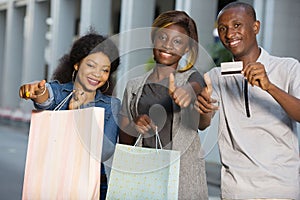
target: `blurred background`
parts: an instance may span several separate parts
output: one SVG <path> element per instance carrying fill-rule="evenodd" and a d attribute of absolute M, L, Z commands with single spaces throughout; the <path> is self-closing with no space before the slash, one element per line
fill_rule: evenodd
<path fill-rule="evenodd" d="M 14 161 L 9 162 L 15 166 L 19 166 L 18 171 L 10 171 L 20 178 L 15 179 L 21 187 L 25 159 L 28 131 L 32 107 L 32 102 L 19 99 L 18 91 L 21 84 L 32 81 L 45 79 L 49 81 L 53 72 L 57 65 L 59 58 L 69 50 L 74 39 L 86 33 L 91 26 L 100 33 L 112 37 L 120 48 L 121 56 L 121 64 L 115 77 L 119 82 L 115 88 L 115 95 L 121 99 L 126 82 L 133 73 L 144 73 L 148 69 L 139 67 L 139 71 L 134 69 L 150 61 L 152 51 L 150 46 L 136 48 L 135 43 L 141 38 L 146 38 L 150 41 L 150 35 L 139 31 L 143 28 L 150 27 L 154 18 L 162 12 L 175 9 L 185 11 L 196 21 L 199 35 L 201 48 L 197 68 L 202 73 L 208 71 L 211 67 L 218 66 L 221 62 L 230 60 L 230 56 L 220 43 L 215 28 L 216 15 L 221 8 L 234 0 L 0 0 L 0 121 L 4 128 L 0 129 L 1 145 L 1 160 L 0 167 L 3 167 L 3 158 L 10 157 L 16 154 L 20 157 L 13 157 Z M 273 55 L 293 57 L 300 60 L 300 0 L 239 0 L 253 5 L 257 13 L 257 17 L 261 22 L 261 28 L 258 38 L 259 44 Z M 208 169 L 210 185 L 216 186 L 215 193 L 218 193 L 219 181 L 219 162 L 218 149 L 216 144 L 217 138 L 217 122 L 215 118 L 213 126 L 203 132 L 199 132 L 206 152 L 206 159 L 209 164 Z M 12 137 L 8 132 L 26 134 L 20 138 L 7 138 Z M 4 183 L 0 183 L 0 192 L 8 190 L 3 187 Z M 1 170 L 8 180 L 12 178 L 5 171 Z M 209 189 L 212 194 L 214 189 Z"/>
<path fill-rule="evenodd" d="M 215 30 L 215 22 L 218 11 L 225 5 L 234 0 L 0 0 L 0 95 L 0 117 L 9 117 L 28 121 L 30 114 L 26 115 L 32 108 L 32 104 L 19 98 L 18 89 L 21 84 L 32 81 L 45 79 L 49 80 L 58 63 L 58 59 L 69 50 L 74 39 L 86 33 L 91 26 L 99 33 L 110 36 L 121 36 L 116 39 L 121 52 L 121 65 L 116 76 L 117 80 L 128 71 L 141 64 L 148 62 L 151 55 L 151 49 L 141 49 L 137 51 L 131 47 L 139 36 L 150 40 L 150 36 L 146 35 L 123 34 L 139 28 L 150 27 L 155 17 L 162 12 L 174 9 L 186 11 L 197 23 L 200 44 L 213 60 L 215 65 L 230 58 L 218 40 Z M 279 56 L 290 56 L 300 60 L 300 0 L 244 0 L 242 1 L 253 5 L 257 13 L 257 17 L 261 22 L 261 29 L 258 38 L 259 44 L 272 54 Z M 212 64 L 202 65 L 200 69 L 204 72 L 211 68 Z M 116 95 L 121 98 L 123 92 L 121 88 L 115 88 Z M 21 118 L 20 112 L 24 113 Z"/>

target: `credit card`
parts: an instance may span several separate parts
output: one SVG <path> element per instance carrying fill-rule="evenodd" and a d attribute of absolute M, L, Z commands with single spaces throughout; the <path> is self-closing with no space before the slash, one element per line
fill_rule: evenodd
<path fill-rule="evenodd" d="M 221 63 L 221 74 L 224 75 L 229 75 L 240 74 L 243 68 L 243 63 L 242 61 L 239 61 L 235 62 L 225 62 Z"/>

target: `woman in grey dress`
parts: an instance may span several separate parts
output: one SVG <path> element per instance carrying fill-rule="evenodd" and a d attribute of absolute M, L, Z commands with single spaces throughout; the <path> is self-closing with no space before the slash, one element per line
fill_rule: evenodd
<path fill-rule="evenodd" d="M 142 146 L 152 148 L 156 148 L 156 138 L 155 131 L 157 131 L 164 149 L 169 149 L 176 150 L 181 152 L 180 163 L 179 188 L 178 199 L 208 199 L 207 186 L 205 171 L 205 163 L 199 137 L 197 131 L 198 128 L 204 129 L 206 127 L 198 127 L 199 121 L 201 116 L 192 108 L 197 94 L 201 88 L 201 83 L 202 77 L 193 67 L 197 57 L 198 51 L 198 38 L 196 25 L 193 19 L 188 16 L 184 11 L 168 11 L 159 15 L 154 21 L 152 27 L 151 37 L 153 45 L 153 54 L 155 62 L 154 68 L 142 76 L 133 79 L 128 82 L 125 90 L 120 115 L 120 128 L 121 130 L 119 140 L 120 143 L 133 145 L 140 134 L 143 136 L 142 142 Z M 180 66 L 180 61 L 184 54 L 187 58 L 187 66 Z"/>

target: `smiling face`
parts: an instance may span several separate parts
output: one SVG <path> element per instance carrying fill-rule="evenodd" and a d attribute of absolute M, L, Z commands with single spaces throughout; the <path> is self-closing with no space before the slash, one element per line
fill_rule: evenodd
<path fill-rule="evenodd" d="M 229 8 L 225 10 L 219 15 L 218 20 L 218 31 L 220 39 L 223 44 L 225 48 L 229 50 L 237 60 L 242 60 L 246 57 L 255 57 L 259 54 L 259 50 L 256 39 L 256 35 L 258 34 L 260 25 L 259 21 L 257 21 L 242 7 L 232 7 L 234 8 Z"/>
<path fill-rule="evenodd" d="M 170 66 L 174 67 L 176 69 L 179 61 L 184 54 L 189 50 L 189 38 L 188 38 L 186 30 L 182 27 L 178 25 L 174 24 L 164 28 L 163 28 L 157 31 L 154 38 L 154 44 L 153 53 L 155 61 L 159 64 Z"/>
<path fill-rule="evenodd" d="M 105 84 L 108 79 L 110 74 L 111 64 L 111 63 L 107 55 L 106 55 L 101 52 L 97 52 L 89 55 L 86 57 L 81 61 L 79 66 L 77 65 L 74 66 L 75 70 L 78 70 L 75 83 L 74 83 L 76 88 L 79 88 L 84 90 L 85 91 L 89 92 L 93 92 Z"/>

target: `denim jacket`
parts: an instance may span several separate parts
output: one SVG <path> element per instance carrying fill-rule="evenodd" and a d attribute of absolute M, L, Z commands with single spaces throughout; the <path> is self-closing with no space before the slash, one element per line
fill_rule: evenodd
<path fill-rule="evenodd" d="M 83 107 L 89 107 L 93 106 L 105 108 L 104 131 L 103 146 L 102 150 L 101 163 L 107 160 L 111 157 L 114 152 L 115 145 L 117 141 L 119 130 L 117 123 L 117 119 L 120 108 L 121 103 L 119 99 L 114 97 L 108 96 L 103 94 L 97 90 L 94 102 L 88 104 Z M 61 84 L 57 81 L 53 81 L 46 84 L 46 86 L 49 92 L 49 99 L 45 102 L 41 104 L 34 103 L 35 108 L 41 110 L 54 110 L 59 104 L 62 101 L 72 92 L 74 86 L 72 82 L 64 83 L 66 84 Z M 70 97 L 60 109 L 61 110 L 67 110 L 68 108 L 69 102 L 71 98 Z"/>

